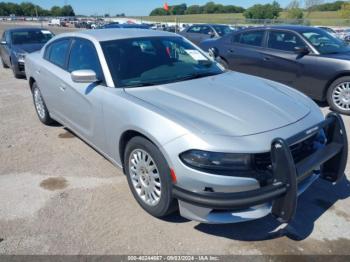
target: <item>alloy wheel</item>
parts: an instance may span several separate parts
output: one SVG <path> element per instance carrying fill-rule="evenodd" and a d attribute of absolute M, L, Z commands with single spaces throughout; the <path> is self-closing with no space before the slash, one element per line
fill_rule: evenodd
<path fill-rule="evenodd" d="M 155 162 L 151 156 L 145 151 L 141 149 L 134 149 L 130 155 L 129 160 L 129 171 L 131 180 L 134 188 L 137 194 L 141 200 L 145 203 L 150 206 L 154 206 L 158 204 L 160 200 L 161 196 L 161 183 L 158 169 Z"/>
<path fill-rule="evenodd" d="M 332 93 L 332 99 L 336 107 L 337 107 L 342 110 L 346 111 L 350 111 L 350 82 L 343 82 L 341 83 L 335 87 Z"/>

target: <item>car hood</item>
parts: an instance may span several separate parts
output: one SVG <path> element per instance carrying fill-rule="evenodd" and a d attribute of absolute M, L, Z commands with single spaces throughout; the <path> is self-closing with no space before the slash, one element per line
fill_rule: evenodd
<path fill-rule="evenodd" d="M 39 50 L 45 45 L 43 44 L 24 44 L 20 45 L 13 45 L 12 48 L 14 51 L 18 52 L 27 53 L 31 53 Z"/>
<path fill-rule="evenodd" d="M 298 92 L 277 83 L 259 78 L 235 72 L 227 72 L 222 74 L 198 79 L 174 83 L 157 86 L 125 89 L 126 92 L 165 111 L 179 121 L 190 126 L 203 133 L 210 134 L 232 136 L 242 136 L 255 134 L 268 131 L 292 124 L 306 116 L 310 111 L 310 101 Z"/>

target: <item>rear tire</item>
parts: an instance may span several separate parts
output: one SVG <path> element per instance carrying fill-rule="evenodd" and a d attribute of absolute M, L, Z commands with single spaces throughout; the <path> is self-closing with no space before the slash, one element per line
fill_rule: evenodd
<path fill-rule="evenodd" d="M 0 60 L 1 60 L 2 67 L 5 68 L 9 68 L 8 64 L 7 66 L 3 59 L 2 56 Z"/>
<path fill-rule="evenodd" d="M 32 86 L 32 92 L 34 105 L 39 119 L 42 123 L 46 125 L 50 125 L 54 123 L 54 120 L 51 118 L 48 110 L 45 103 L 40 91 L 35 81 Z"/>
<path fill-rule="evenodd" d="M 335 80 L 330 86 L 327 91 L 327 101 L 331 109 L 342 114 L 350 115 L 350 76 L 344 76 L 346 77 L 341 77 Z"/>
<path fill-rule="evenodd" d="M 153 216 L 159 218 L 164 217 L 175 211 L 177 208 L 177 202 L 173 199 L 172 192 L 172 184 L 170 172 L 170 169 L 164 157 L 158 148 L 148 140 L 142 137 L 138 136 L 131 139 L 127 144 L 124 157 L 125 170 L 130 190 L 140 206 L 147 212 Z"/>

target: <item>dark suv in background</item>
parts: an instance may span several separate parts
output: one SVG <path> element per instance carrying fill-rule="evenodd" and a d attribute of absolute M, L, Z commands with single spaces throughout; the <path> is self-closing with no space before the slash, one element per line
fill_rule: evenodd
<path fill-rule="evenodd" d="M 237 71 L 277 81 L 293 87 L 301 91 L 312 98 L 319 101 L 327 101 L 332 109 L 345 114 L 350 114 L 350 47 L 344 42 L 326 32 L 325 30 L 318 28 L 303 26 L 272 26 L 270 27 L 259 27 L 242 30 L 215 40 L 208 40 L 201 42 L 200 46 L 203 50 L 208 51 L 213 56 L 225 67 Z"/>

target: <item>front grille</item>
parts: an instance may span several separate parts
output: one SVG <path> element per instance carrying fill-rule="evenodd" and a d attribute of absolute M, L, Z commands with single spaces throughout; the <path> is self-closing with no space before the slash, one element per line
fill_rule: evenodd
<path fill-rule="evenodd" d="M 291 152 L 295 163 L 297 163 L 308 156 L 315 152 L 315 143 L 317 136 L 317 134 L 316 134 L 307 139 L 300 142 L 291 146 L 290 147 Z M 272 166 L 271 156 L 270 152 L 266 152 L 268 153 L 263 153 L 255 154 L 254 157 L 254 166 L 257 171 L 266 171 L 271 170 Z"/>
<path fill-rule="evenodd" d="M 25 70 L 25 65 L 20 63 L 18 65 L 19 71 L 24 72 Z"/>

